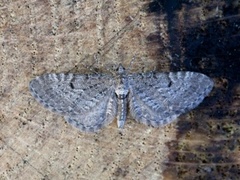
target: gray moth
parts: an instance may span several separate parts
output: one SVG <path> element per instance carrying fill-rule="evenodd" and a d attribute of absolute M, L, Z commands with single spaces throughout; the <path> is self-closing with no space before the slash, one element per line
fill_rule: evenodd
<path fill-rule="evenodd" d="M 32 80 L 29 85 L 30 90 L 35 99 L 48 109 L 64 116 L 67 122 L 82 131 L 89 132 L 95 132 L 110 123 L 117 117 L 117 126 L 122 129 L 126 120 L 128 107 L 131 115 L 138 122 L 155 127 L 160 127 L 173 121 L 180 115 L 198 106 L 213 88 L 213 82 L 210 78 L 203 74 L 195 72 L 177 72 L 161 73 L 157 72 L 137 73 L 129 74 L 120 64 L 115 76 L 108 74 L 44 74 Z"/>

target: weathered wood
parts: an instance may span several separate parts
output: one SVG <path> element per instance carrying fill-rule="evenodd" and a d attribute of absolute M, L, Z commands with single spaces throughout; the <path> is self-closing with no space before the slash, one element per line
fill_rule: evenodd
<path fill-rule="evenodd" d="M 180 2 L 175 5 L 172 0 L 165 4 L 160 1 L 128 1 L 124 0 L 114 1 L 66 1 L 19 1 L 0 2 L 0 23 L 1 45 L 0 56 L 1 60 L 0 69 L 1 78 L 0 91 L 0 179 L 164 179 L 187 179 L 215 177 L 223 178 L 230 177 L 236 177 L 239 169 L 239 100 L 239 76 L 237 80 L 237 61 L 239 64 L 239 29 L 240 25 L 239 16 L 234 12 L 240 7 L 235 4 L 228 4 L 223 1 L 214 1 L 188 4 Z M 202 72 L 213 78 L 215 82 L 215 88 L 209 98 L 198 108 L 191 113 L 181 116 L 181 120 L 161 129 L 156 129 L 137 123 L 129 118 L 125 125 L 125 129 L 121 131 L 117 128 L 116 121 L 96 134 L 84 134 L 66 123 L 63 118 L 46 110 L 31 97 L 28 88 L 28 83 L 33 77 L 49 72 L 70 72 L 87 73 L 92 71 L 108 72 L 112 65 L 117 65 L 121 63 L 131 71 L 139 72 L 151 70 L 165 71 L 188 70 Z"/>

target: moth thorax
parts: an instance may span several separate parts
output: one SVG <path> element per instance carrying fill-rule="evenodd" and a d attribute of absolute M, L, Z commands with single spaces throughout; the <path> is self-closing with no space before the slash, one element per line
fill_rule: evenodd
<path fill-rule="evenodd" d="M 129 90 L 126 86 L 122 85 L 120 85 L 116 88 L 115 92 L 117 96 L 119 99 L 123 99 L 126 98 L 127 94 L 128 96 Z"/>

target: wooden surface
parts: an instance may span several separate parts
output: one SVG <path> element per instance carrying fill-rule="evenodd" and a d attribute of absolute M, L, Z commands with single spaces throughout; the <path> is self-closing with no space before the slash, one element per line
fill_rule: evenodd
<path fill-rule="evenodd" d="M 239 152 L 239 118 L 239 97 L 240 93 L 239 76 L 240 38 L 239 1 L 217 1 L 205 2 L 183 1 L 156 1 L 138 0 L 128 1 L 124 0 L 114 1 L 66 1 L 27 1 L 0 1 L 0 39 L 1 43 L 0 56 L 1 60 L 0 69 L 1 84 L 0 91 L 0 179 L 179 179 L 215 179 L 234 179 L 239 176 L 240 169 Z M 201 105 L 193 111 L 181 116 L 179 120 L 165 127 L 156 129 L 140 124 L 129 117 L 125 125 L 125 129 L 120 132 L 115 121 L 98 133 L 94 134 L 88 134 L 82 133 L 66 123 L 62 117 L 47 110 L 34 100 L 28 89 L 28 84 L 31 79 L 44 73 L 59 72 L 87 73 L 92 72 L 108 72 L 120 63 L 127 67 L 133 72 L 142 72 L 151 70 L 162 71 L 168 71 L 187 70 L 201 72 L 211 77 L 215 83 L 214 89 Z"/>

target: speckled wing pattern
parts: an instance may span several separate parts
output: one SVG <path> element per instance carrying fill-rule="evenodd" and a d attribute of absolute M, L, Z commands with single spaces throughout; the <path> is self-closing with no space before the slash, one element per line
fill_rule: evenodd
<path fill-rule="evenodd" d="M 105 126 L 114 120 L 117 115 L 118 127 L 123 128 L 126 119 L 127 109 L 127 105 L 129 105 L 131 114 L 138 122 L 155 127 L 161 126 L 171 122 L 180 115 L 198 106 L 209 93 L 213 86 L 213 81 L 205 75 L 194 72 L 179 72 L 161 73 L 151 72 L 139 74 L 127 74 L 124 68 L 121 65 L 116 76 L 112 76 L 104 74 L 45 74 L 34 79 L 30 83 L 30 90 L 33 96 L 43 105 L 47 108 L 64 116 L 67 122 L 82 131 L 89 132 L 94 132 Z"/>
<path fill-rule="evenodd" d="M 98 74 L 83 75 L 65 74 L 45 74 L 41 76 L 34 79 L 30 82 L 30 90 L 32 94 L 36 99 L 38 101 L 47 108 L 51 110 L 64 116 L 68 123 L 69 123 L 82 131 L 93 132 L 106 125 L 113 121 L 116 115 L 117 104 L 116 103 L 116 97 L 114 93 L 114 86 L 113 81 L 111 76 Z"/>
<path fill-rule="evenodd" d="M 212 80 L 203 74 L 198 73 L 194 72 L 181 72 L 159 73 L 151 72 L 149 73 L 132 75 L 129 79 L 130 92 L 129 97 L 130 111 L 133 117 L 138 121 L 147 125 L 158 127 L 164 125 L 173 121 L 180 115 L 198 106 L 209 93 L 212 90 L 213 84 Z"/>

